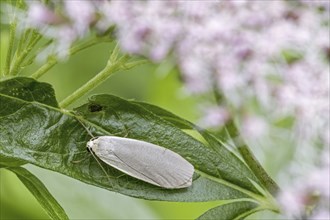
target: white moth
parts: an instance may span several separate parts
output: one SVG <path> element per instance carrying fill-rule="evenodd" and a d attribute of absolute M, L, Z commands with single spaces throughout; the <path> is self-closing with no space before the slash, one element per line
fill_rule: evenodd
<path fill-rule="evenodd" d="M 133 139 L 111 136 L 102 136 L 91 139 L 87 144 L 87 149 L 101 160 L 107 164 L 131 176 L 157 186 L 169 189 L 183 188 L 191 186 L 192 182 L 192 178 L 194 171 L 194 167 L 187 161 L 178 154 L 170 150 L 160 146 L 143 141 Z"/>

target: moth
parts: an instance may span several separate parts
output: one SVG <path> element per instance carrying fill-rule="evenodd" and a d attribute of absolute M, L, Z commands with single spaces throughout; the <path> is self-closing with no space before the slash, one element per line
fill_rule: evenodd
<path fill-rule="evenodd" d="M 191 186 L 194 169 L 193 165 L 175 152 L 160 146 L 147 142 L 139 140 L 113 136 L 102 136 L 96 137 L 87 142 L 87 149 L 98 158 L 107 164 L 119 170 L 128 175 L 157 186 L 168 189 L 174 189 L 185 188 Z"/>

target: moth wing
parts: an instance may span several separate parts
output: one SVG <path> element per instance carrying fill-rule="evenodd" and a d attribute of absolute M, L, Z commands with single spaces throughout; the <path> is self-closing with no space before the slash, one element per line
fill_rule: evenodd
<path fill-rule="evenodd" d="M 131 176 L 149 183 L 165 188 L 184 188 L 190 186 L 192 183 L 192 178 L 194 171 L 194 167 L 187 161 L 178 154 L 168 149 L 146 142 L 132 139 L 109 136 L 99 137 L 99 146 L 100 152 L 104 152 L 104 150 L 109 149 L 111 144 L 111 151 L 105 154 L 95 153 L 101 160 L 113 167 Z"/>

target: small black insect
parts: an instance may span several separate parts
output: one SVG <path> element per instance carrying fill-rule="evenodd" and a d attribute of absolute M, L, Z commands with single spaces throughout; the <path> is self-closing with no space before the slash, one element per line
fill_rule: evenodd
<path fill-rule="evenodd" d="M 89 111 L 92 112 L 98 112 L 103 110 L 103 106 L 102 106 L 98 104 L 92 103 L 94 104 L 90 104 L 88 107 Z"/>

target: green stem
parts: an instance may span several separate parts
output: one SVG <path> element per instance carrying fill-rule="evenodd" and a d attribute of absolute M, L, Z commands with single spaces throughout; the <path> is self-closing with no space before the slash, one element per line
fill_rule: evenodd
<path fill-rule="evenodd" d="M 84 95 L 88 92 L 92 90 L 96 87 L 102 82 L 106 80 L 110 75 L 122 69 L 124 64 L 128 57 L 127 56 L 123 56 L 115 62 L 108 62 L 108 65 L 100 72 L 94 77 L 81 87 L 61 102 L 60 105 L 61 108 L 65 108 Z"/>
<path fill-rule="evenodd" d="M 274 195 L 280 190 L 279 186 L 276 183 L 267 173 L 260 163 L 253 154 L 242 138 L 240 134 L 234 121 L 230 119 L 230 121 L 226 123 L 226 129 L 229 134 L 233 140 L 245 162 L 259 180 L 268 191 Z M 222 94 L 219 93 L 217 89 L 217 85 L 214 85 L 214 91 L 216 100 L 220 105 L 222 102 L 223 98 Z"/>
<path fill-rule="evenodd" d="M 32 56 L 21 65 L 23 67 L 25 67 L 33 63 L 38 53 L 39 54 L 41 50 L 41 49 L 46 47 L 52 43 L 53 41 L 54 40 L 50 40 L 42 46 L 38 48 L 38 49 Z M 52 59 L 51 57 L 50 59 Z"/>
<path fill-rule="evenodd" d="M 269 192 L 271 192 L 273 195 L 277 193 L 280 189 L 278 185 L 276 183 L 267 173 L 260 163 L 253 154 L 247 145 L 241 137 L 234 122 L 232 121 L 229 126 L 230 134 L 231 135 L 236 146 L 237 147 L 239 152 L 248 166 L 253 172 L 254 174 Z"/>
<path fill-rule="evenodd" d="M 33 29 L 29 29 L 25 31 L 24 34 L 22 34 L 19 40 L 18 46 L 17 47 L 16 54 L 19 56 L 23 50 L 23 46 L 29 38 L 30 40 L 33 35 L 32 30 Z"/>
<path fill-rule="evenodd" d="M 276 200 L 274 199 L 273 195 L 275 195 L 279 192 L 280 188 L 276 183 L 267 173 L 260 163 L 253 154 L 240 135 L 238 130 L 233 120 L 227 122 L 224 130 L 228 136 L 229 133 L 231 141 L 234 141 L 236 147 L 237 147 L 240 154 L 243 157 L 244 161 L 263 186 L 265 187 L 263 195 L 264 195 L 266 199 L 258 199 L 258 197 L 253 197 L 258 200 L 262 207 L 266 209 L 271 210 L 277 213 L 280 213 L 280 209 L 277 204 Z M 251 196 L 250 192 L 246 193 L 241 190 L 240 191 L 250 196 Z M 218 96 L 217 101 L 219 97 L 221 96 Z"/>
<path fill-rule="evenodd" d="M 238 147 L 238 149 L 245 161 L 256 176 L 266 188 L 266 189 L 274 195 L 275 194 L 280 190 L 279 186 L 276 183 L 267 173 L 260 163 L 252 153 L 248 146 L 245 144 L 242 145 Z"/>
<path fill-rule="evenodd" d="M 142 65 L 148 63 L 149 61 L 145 59 L 141 59 L 141 60 L 134 61 L 124 64 L 124 66 L 123 66 L 125 70 L 131 69 L 136 66 Z"/>
<path fill-rule="evenodd" d="M 24 35 L 21 36 L 16 50 L 14 56 L 15 61 L 18 58 L 16 57 L 20 57 L 25 50 L 22 48 L 28 48 L 33 43 L 35 38 L 39 35 L 36 31 L 37 30 L 27 29 L 29 30 L 25 31 Z M 22 68 L 23 69 L 28 61 L 22 62 L 25 60 L 23 59 L 21 63 L 19 63 L 20 68 Z M 25 55 L 28 56 L 29 54 Z"/>
<path fill-rule="evenodd" d="M 110 42 L 113 40 L 111 39 L 105 39 L 101 40 L 98 38 L 94 38 L 89 41 L 83 43 L 72 48 L 71 49 L 69 55 L 70 56 L 71 56 L 82 50 L 92 46 L 99 43 L 106 42 Z M 55 58 L 51 58 L 41 67 L 34 73 L 30 76 L 33 78 L 37 79 L 44 75 L 46 72 L 58 63 L 58 60 Z"/>
<path fill-rule="evenodd" d="M 59 61 L 55 58 L 53 57 L 49 59 L 47 63 L 40 67 L 36 72 L 31 75 L 31 77 L 37 79 L 41 77 L 43 75 L 57 63 Z"/>
<path fill-rule="evenodd" d="M 29 44 L 26 48 L 19 56 L 15 61 L 12 68 L 11 69 L 11 75 L 17 75 L 17 73 L 18 73 L 22 63 L 23 63 L 23 61 L 27 56 L 29 53 L 38 42 L 41 38 L 41 35 L 37 35 L 33 38 L 32 38 Z"/>
<path fill-rule="evenodd" d="M 10 73 L 10 67 L 12 56 L 12 55 L 14 44 L 15 37 L 16 35 L 17 19 L 15 19 L 13 23 L 10 26 L 9 43 L 8 49 L 7 52 L 6 61 L 5 66 L 3 72 L 3 76 L 9 75 Z"/>

